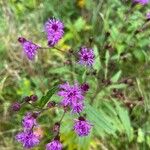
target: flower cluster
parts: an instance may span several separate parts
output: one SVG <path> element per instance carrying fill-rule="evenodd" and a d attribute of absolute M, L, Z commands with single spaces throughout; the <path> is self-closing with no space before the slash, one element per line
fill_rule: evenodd
<path fill-rule="evenodd" d="M 56 123 L 55 124 L 53 128 L 54 135 L 55 135 L 52 141 L 47 144 L 46 145 L 46 150 L 62 150 L 63 145 L 61 144 L 60 139 L 60 127 L 62 119 L 65 113 L 68 111 L 67 108 L 70 108 L 72 113 L 80 115 L 79 116 L 79 118 L 74 121 L 74 125 L 73 128 L 75 132 L 78 136 L 86 136 L 90 133 L 92 126 L 90 122 L 86 120 L 86 118 L 81 116 L 80 112 L 81 113 L 84 111 L 85 103 L 84 104 L 85 95 L 89 89 L 89 85 L 86 83 L 84 83 L 80 85 L 76 82 L 74 85 L 70 85 L 67 81 L 66 83 L 60 85 L 58 95 L 63 98 L 59 104 L 61 103 L 61 107 L 64 109 L 64 113 L 60 121 Z M 35 134 L 35 129 L 38 125 L 36 120 L 39 114 L 44 111 L 51 108 L 59 106 L 54 101 L 51 101 L 47 103 L 47 109 L 43 108 L 39 108 L 41 109 L 36 113 L 28 113 L 23 117 L 22 122 L 23 131 L 22 131 L 16 135 L 16 140 L 22 144 L 24 148 L 31 148 L 39 144 L 41 136 L 36 133 Z M 54 18 L 47 21 L 46 22 L 44 28 L 45 31 L 47 36 L 48 45 L 49 46 L 45 49 L 53 47 L 54 49 L 59 50 L 59 49 L 55 46 L 63 36 L 64 34 L 64 27 L 63 23 L 59 20 Z M 36 44 L 31 41 L 27 40 L 23 37 L 19 37 L 18 40 L 21 44 L 23 48 L 23 50 L 25 54 L 29 60 L 34 60 L 35 57 L 38 51 L 43 49 L 46 47 L 42 47 Z M 79 61 L 79 65 L 80 64 L 87 67 L 92 67 L 92 66 L 94 62 L 95 55 L 94 54 L 94 50 L 91 48 L 82 47 L 78 53 L 72 56 L 78 57 Z M 15 111 L 19 111 L 23 103 L 31 104 L 31 105 L 39 99 L 36 95 L 29 95 L 31 96 L 27 96 L 22 100 L 25 102 L 21 103 L 16 102 L 12 105 L 12 109 Z"/>
<path fill-rule="evenodd" d="M 39 144 L 40 140 L 40 138 L 36 133 L 35 134 L 33 130 L 34 126 L 36 126 L 37 125 L 36 120 L 32 115 L 32 113 L 27 113 L 24 117 L 22 121 L 23 131 L 22 131 L 16 135 L 16 140 L 21 143 L 22 143 L 23 147 L 26 148 L 31 148 Z"/>
<path fill-rule="evenodd" d="M 84 107 L 84 94 L 88 91 L 89 87 L 89 85 L 85 83 L 80 86 L 76 83 L 73 85 L 68 84 L 70 83 L 65 83 L 61 85 L 60 86 L 60 91 L 58 93 L 59 96 L 63 97 L 61 104 L 64 106 L 69 106 L 72 110 L 73 113 L 81 113 L 83 111 Z M 80 136 L 87 136 L 89 133 L 91 129 L 91 124 L 87 121 L 86 121 L 84 117 L 79 117 L 79 119 L 75 121 L 74 127 L 74 131 Z"/>

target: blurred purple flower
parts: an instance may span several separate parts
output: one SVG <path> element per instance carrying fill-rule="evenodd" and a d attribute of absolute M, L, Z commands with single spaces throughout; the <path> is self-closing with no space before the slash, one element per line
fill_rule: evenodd
<path fill-rule="evenodd" d="M 149 11 L 146 15 L 147 20 L 149 21 L 150 19 L 150 13 Z"/>
<path fill-rule="evenodd" d="M 82 92 L 79 85 L 76 83 L 73 85 L 68 84 L 70 83 L 64 83 L 66 84 L 61 84 L 60 87 L 60 91 L 58 93 L 59 96 L 63 97 L 62 104 L 64 106 L 72 106 L 82 101 L 83 101 L 84 97 L 83 98 Z"/>
<path fill-rule="evenodd" d="M 54 140 L 52 141 L 46 145 L 46 150 L 62 150 L 62 145 L 59 140 Z"/>
<path fill-rule="evenodd" d="M 31 41 L 29 41 L 22 37 L 19 37 L 18 40 L 22 45 L 24 52 L 27 56 L 29 60 L 33 60 L 37 52 L 37 50 L 41 47 L 35 44 Z"/>
<path fill-rule="evenodd" d="M 94 62 L 94 57 L 95 57 L 93 49 L 84 47 L 82 47 L 79 52 L 78 54 L 79 56 L 79 63 L 83 65 L 90 66 L 92 66 Z"/>
<path fill-rule="evenodd" d="M 45 31 L 47 34 L 48 44 L 51 48 L 52 47 L 56 44 L 58 43 L 58 42 L 62 37 L 64 33 L 64 27 L 63 23 L 59 20 L 52 18 L 54 19 L 49 19 L 45 24 Z"/>
<path fill-rule="evenodd" d="M 25 130 L 29 130 L 33 128 L 33 126 L 36 126 L 37 124 L 36 120 L 33 116 L 32 113 L 27 113 L 24 117 L 22 121 L 23 126 Z"/>
<path fill-rule="evenodd" d="M 38 143 L 39 145 L 40 140 L 39 142 L 39 137 L 35 134 L 32 132 L 23 131 L 23 132 L 18 133 L 16 136 L 16 140 L 21 143 L 22 143 L 24 148 L 31 148 L 37 145 Z"/>
<path fill-rule="evenodd" d="M 87 136 L 90 132 L 92 125 L 88 122 L 90 121 L 85 120 L 83 117 L 79 117 L 79 119 L 77 120 L 75 120 L 74 126 L 74 130 L 78 135 L 82 137 L 83 136 Z"/>
<path fill-rule="evenodd" d="M 134 3 L 140 3 L 141 5 L 145 5 L 149 3 L 149 0 L 133 0 Z"/>

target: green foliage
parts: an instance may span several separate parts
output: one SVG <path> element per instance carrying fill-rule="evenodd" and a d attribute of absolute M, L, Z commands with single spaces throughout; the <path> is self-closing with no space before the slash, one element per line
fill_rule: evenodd
<path fill-rule="evenodd" d="M 21 119 L 26 110 L 32 110 L 32 107 L 27 105 L 20 111 L 20 115 L 14 114 L 10 111 L 10 106 L 13 101 L 21 101 L 22 97 L 32 94 L 37 94 L 39 98 L 35 106 L 43 107 L 51 100 L 60 101 L 57 95 L 58 83 L 62 81 L 67 81 L 72 82 L 77 81 L 80 83 L 86 82 L 91 86 L 85 98 L 86 103 L 84 115 L 92 122 L 93 126 L 92 133 L 87 137 L 83 138 L 79 138 L 72 132 L 73 120 L 78 117 L 73 114 L 69 114 L 65 116 L 61 127 L 61 139 L 65 149 L 72 150 L 76 149 L 83 150 L 92 149 L 97 150 L 101 149 L 126 150 L 130 150 L 137 149 L 146 150 L 150 149 L 150 120 L 149 115 L 150 105 L 149 82 L 150 68 L 149 70 L 150 61 L 149 54 L 150 28 L 150 23 L 145 21 L 145 16 L 150 5 L 141 6 L 137 5 L 131 8 L 131 2 L 127 1 L 109 0 L 105 1 L 101 0 L 96 1 L 90 0 L 78 0 L 74 1 L 68 0 L 43 0 L 10 0 L 10 1 L 0 1 L 0 34 L 1 38 L 0 43 L 0 104 L 1 121 L 0 126 L 0 149 L 21 149 L 20 145 L 13 140 L 14 136 L 19 130 Z M 18 36 L 23 36 L 36 42 L 46 47 L 47 43 L 43 31 L 43 25 L 45 21 L 53 16 L 62 20 L 65 25 L 65 34 L 56 47 L 65 50 L 64 54 L 53 49 L 40 51 L 34 62 L 30 62 L 23 56 L 21 48 L 17 42 Z M 67 56 L 65 52 L 72 48 L 74 52 L 78 51 L 81 45 L 89 46 L 93 47 L 95 55 L 95 62 L 93 68 L 86 69 L 78 64 L 74 58 Z M 46 143 L 53 138 L 51 131 L 53 124 L 59 120 L 62 114 L 62 110 L 54 109 L 46 111 L 41 115 L 38 121 L 41 123 L 44 130 L 44 139 L 39 148 L 39 150 L 43 148 Z M 66 65 L 64 61 L 69 60 L 73 61 L 72 65 Z M 93 37 L 93 41 L 89 43 L 89 37 Z M 126 81 L 130 78 L 130 84 Z M 119 92 L 124 96 L 121 96 Z"/>
<path fill-rule="evenodd" d="M 44 96 L 43 95 L 39 102 L 39 105 L 41 108 L 44 107 L 45 104 L 49 101 L 53 94 L 57 91 L 58 87 L 59 86 L 54 86 L 56 87 L 53 87 L 49 90 L 48 91 Z"/>

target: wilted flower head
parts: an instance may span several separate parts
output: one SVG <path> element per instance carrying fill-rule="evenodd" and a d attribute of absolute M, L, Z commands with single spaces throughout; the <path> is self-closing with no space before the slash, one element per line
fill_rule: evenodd
<path fill-rule="evenodd" d="M 37 52 L 37 50 L 41 47 L 35 44 L 31 41 L 29 41 L 22 37 L 19 37 L 18 40 L 22 45 L 24 52 L 27 56 L 29 60 L 33 60 Z"/>
<path fill-rule="evenodd" d="M 52 18 L 54 19 L 49 19 L 45 24 L 45 32 L 47 33 L 48 45 L 51 47 L 58 43 L 58 42 L 62 37 L 64 33 L 64 27 L 63 23 L 59 20 Z"/>
<path fill-rule="evenodd" d="M 36 119 L 33 117 L 32 113 L 27 113 L 24 117 L 22 121 L 22 124 L 25 130 L 29 130 L 33 128 L 33 126 L 36 126 L 37 124 Z"/>
<path fill-rule="evenodd" d="M 150 20 L 150 13 L 149 11 L 146 15 L 147 20 Z"/>
<path fill-rule="evenodd" d="M 133 0 L 134 3 L 138 3 L 142 5 L 145 5 L 149 3 L 149 0 Z"/>
<path fill-rule="evenodd" d="M 62 145 L 59 140 L 54 140 L 52 141 L 46 145 L 46 150 L 62 150 Z"/>
<path fill-rule="evenodd" d="M 83 65 L 90 66 L 92 66 L 94 62 L 94 57 L 95 57 L 93 49 L 84 47 L 82 47 L 79 52 L 78 54 L 79 58 L 79 63 Z"/>
<path fill-rule="evenodd" d="M 37 135 L 30 131 L 25 131 L 18 133 L 16 136 L 16 140 L 21 143 L 22 143 L 24 148 L 31 148 L 37 145 L 38 143 L 39 145 L 40 140 L 39 142 L 39 137 Z"/>
<path fill-rule="evenodd" d="M 90 132 L 92 125 L 88 122 L 90 121 L 85 120 L 85 118 L 81 117 L 80 116 L 78 120 L 75 120 L 74 126 L 74 130 L 78 135 L 82 137 L 83 136 L 87 136 Z"/>
<path fill-rule="evenodd" d="M 83 101 L 84 97 L 83 98 L 82 92 L 79 85 L 76 83 L 73 85 L 68 84 L 70 83 L 64 83 L 66 84 L 61 84 L 60 87 L 60 91 L 58 93 L 59 96 L 63 97 L 62 101 L 62 105 L 65 106 L 69 106 L 67 105 L 72 106 L 73 106 L 78 103 L 82 101 Z"/>

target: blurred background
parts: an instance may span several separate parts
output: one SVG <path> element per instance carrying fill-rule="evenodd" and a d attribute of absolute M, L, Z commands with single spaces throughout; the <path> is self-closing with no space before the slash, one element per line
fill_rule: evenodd
<path fill-rule="evenodd" d="M 70 70 L 69 66 L 65 67 L 67 59 L 64 53 L 52 49 L 40 51 L 33 62 L 29 61 L 24 54 L 20 44 L 17 40 L 20 35 L 45 47 L 47 46 L 47 42 L 43 27 L 45 22 L 52 17 L 58 18 L 64 22 L 65 26 L 65 35 L 58 44 L 57 47 L 67 52 L 71 47 L 75 52 L 83 45 L 88 45 L 91 38 L 93 39 L 93 46 L 96 56 L 96 62 L 94 66 L 94 70 L 99 76 L 98 82 L 91 74 L 88 81 L 92 89 L 87 97 L 87 101 L 92 98 L 97 88 L 97 84 L 101 84 L 101 91 L 96 95 L 93 109 L 90 105 L 86 111 L 87 115 L 95 124 L 93 131 L 90 136 L 80 139 L 72 132 L 72 119 L 70 115 L 66 115 L 62 129 L 62 134 L 61 139 L 64 145 L 64 149 L 71 150 L 144 150 L 150 149 L 150 121 L 149 114 L 150 106 L 149 93 L 150 87 L 149 83 L 150 79 L 150 71 L 149 67 L 150 61 L 149 52 L 150 46 L 150 25 L 146 18 L 146 13 L 150 10 L 150 5 L 143 6 L 137 5 L 132 7 L 130 0 L 36 0 L 0 0 L 0 92 L 0 150 L 19 150 L 23 149 L 21 145 L 15 141 L 14 137 L 21 129 L 21 119 L 25 112 L 31 109 L 31 106 L 27 106 L 22 109 L 20 113 L 13 113 L 10 109 L 12 102 L 21 100 L 26 95 L 36 94 L 40 97 L 57 82 L 64 80 L 71 80 L 72 74 L 78 79 L 77 75 L 85 76 L 82 69 Z M 57 110 L 53 110 L 43 114 L 39 121 L 43 130 L 44 138 L 39 146 L 33 149 L 42 150 L 44 146 L 52 137 L 50 129 L 54 123 L 60 118 L 62 111 Z M 116 89 L 122 94 L 114 95 Z M 53 100 L 59 100 L 57 96 L 53 96 Z M 110 103 L 110 96 L 114 99 Z M 107 76 L 107 81 L 102 79 Z M 107 84 L 111 79 L 111 85 Z"/>

